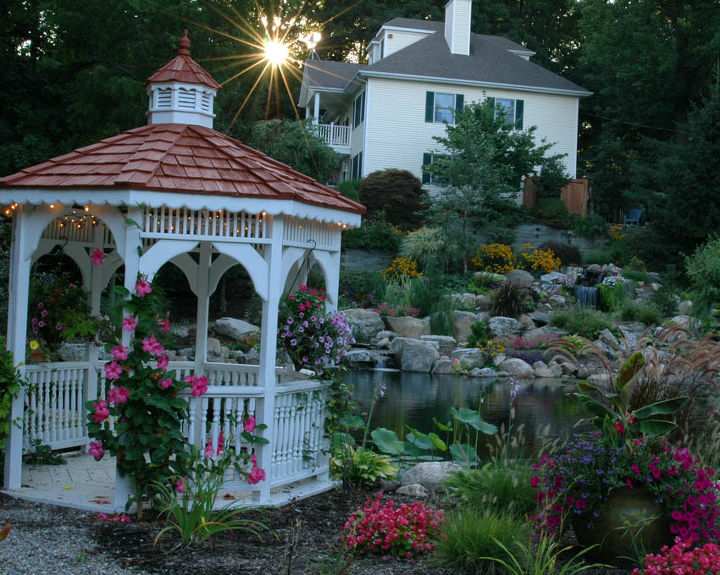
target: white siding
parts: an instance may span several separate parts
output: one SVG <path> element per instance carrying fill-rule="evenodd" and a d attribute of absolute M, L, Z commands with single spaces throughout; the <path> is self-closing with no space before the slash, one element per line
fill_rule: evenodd
<path fill-rule="evenodd" d="M 424 122 L 426 91 L 463 94 L 465 105 L 488 97 L 524 99 L 524 127 L 537 126 L 536 142 L 540 143 L 542 137 L 554 144 L 552 153 L 566 153 L 565 163 L 570 176 L 575 177 L 577 148 L 577 97 L 504 90 L 495 90 L 435 83 L 371 78 L 369 83 L 366 121 L 367 125 L 364 159 L 364 173 L 390 168 L 406 169 L 421 178 L 423 152 L 442 151 L 433 136 L 445 136 L 445 124 Z M 360 135 L 357 129 L 353 134 L 353 151 L 357 145 L 355 137 Z"/>
<path fill-rule="evenodd" d="M 454 54 L 469 55 L 470 43 L 471 2 L 467 0 L 452 0 L 446 5 L 445 14 L 445 29 L 444 27 L 445 38 L 450 50 Z"/>

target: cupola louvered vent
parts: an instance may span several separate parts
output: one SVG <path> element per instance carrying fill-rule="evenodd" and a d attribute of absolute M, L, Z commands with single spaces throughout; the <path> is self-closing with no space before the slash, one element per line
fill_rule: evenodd
<path fill-rule="evenodd" d="M 197 90 L 193 89 L 180 88 L 178 92 L 178 108 L 186 110 L 193 110 L 195 109 Z"/>

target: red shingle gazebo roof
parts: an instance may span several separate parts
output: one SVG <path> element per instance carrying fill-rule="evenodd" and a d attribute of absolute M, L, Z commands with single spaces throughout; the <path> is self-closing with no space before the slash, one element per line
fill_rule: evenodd
<path fill-rule="evenodd" d="M 269 199 L 290 199 L 314 205 L 357 213 L 366 212 L 363 206 L 344 197 L 337 191 L 329 188 L 256 150 L 214 130 L 200 126 L 175 124 L 155 124 L 133 129 L 0 179 L 0 188 L 14 188 L 97 189 L 100 196 L 105 189 L 128 189 Z"/>
<path fill-rule="evenodd" d="M 190 41 L 188 37 L 188 31 L 185 29 L 183 38 L 180 41 L 180 47 L 178 51 L 178 55 L 148 78 L 146 84 L 153 83 L 163 83 L 176 82 L 188 84 L 198 84 L 208 86 L 217 90 L 221 89 L 221 85 L 215 81 L 213 77 L 199 65 L 190 57 Z"/>

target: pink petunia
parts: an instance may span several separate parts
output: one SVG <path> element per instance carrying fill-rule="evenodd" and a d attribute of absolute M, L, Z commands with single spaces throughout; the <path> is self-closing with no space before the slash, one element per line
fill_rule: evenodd
<path fill-rule="evenodd" d="M 142 342 L 142 346 L 143 350 L 157 356 L 159 355 L 164 351 L 164 347 L 157 341 L 154 335 L 147 338 L 143 338 Z"/>
<path fill-rule="evenodd" d="M 104 450 L 102 445 L 102 441 L 98 440 L 99 441 L 90 441 L 88 450 L 88 454 L 97 460 L 101 459 L 104 453 Z"/>
<path fill-rule="evenodd" d="M 121 386 L 111 388 L 108 392 L 108 398 L 111 403 L 118 404 L 127 402 L 131 391 Z"/>
<path fill-rule="evenodd" d="M 167 355 L 164 354 L 159 357 L 157 362 L 158 368 L 162 370 L 166 370 L 169 364 L 168 360 Z"/>
<path fill-rule="evenodd" d="M 166 319 L 158 322 L 159 324 L 162 328 L 164 333 L 168 333 L 169 331 L 169 321 L 170 320 Z"/>
<path fill-rule="evenodd" d="M 160 381 L 160 385 L 163 389 L 167 389 L 168 388 L 173 384 L 173 380 L 171 378 L 167 378 Z"/>
<path fill-rule="evenodd" d="M 135 287 L 135 291 L 139 297 L 143 297 L 149 294 L 153 291 L 152 287 L 150 283 L 143 279 L 139 279 Z"/>
<path fill-rule="evenodd" d="M 128 350 L 122 345 L 118 345 L 110 350 L 113 357 L 116 361 L 122 361 L 127 360 L 128 356 Z"/>
<path fill-rule="evenodd" d="M 104 366 L 105 375 L 108 380 L 115 380 L 119 379 L 123 372 L 122 368 L 116 361 L 112 361 L 112 362 Z"/>
<path fill-rule="evenodd" d="M 105 255 L 105 253 L 99 248 L 95 248 L 90 257 L 91 261 L 95 267 L 102 265 Z"/>
<path fill-rule="evenodd" d="M 128 316 L 123 318 L 122 323 L 122 329 L 128 331 L 133 331 L 137 326 L 137 320 L 132 316 Z"/>

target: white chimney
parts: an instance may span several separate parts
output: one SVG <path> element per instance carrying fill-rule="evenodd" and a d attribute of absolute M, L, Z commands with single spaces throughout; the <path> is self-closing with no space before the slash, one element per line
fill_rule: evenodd
<path fill-rule="evenodd" d="M 469 55 L 470 51 L 470 35 L 472 0 L 449 0 L 445 7 L 445 38 L 452 54 Z"/>

